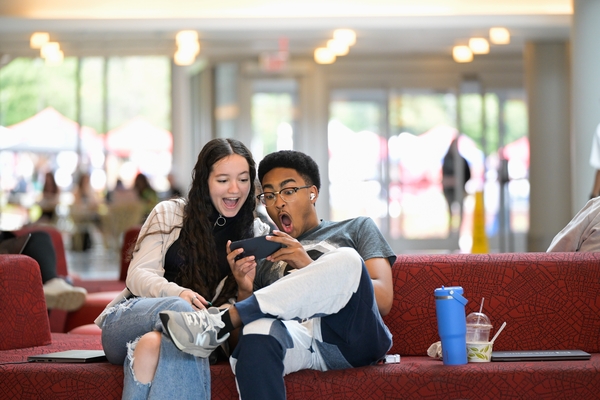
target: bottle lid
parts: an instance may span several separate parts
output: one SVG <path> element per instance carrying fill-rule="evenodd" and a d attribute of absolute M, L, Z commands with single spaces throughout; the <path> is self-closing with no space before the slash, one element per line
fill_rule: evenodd
<path fill-rule="evenodd" d="M 463 288 L 459 286 L 446 287 L 442 286 L 443 287 L 435 289 L 434 294 L 436 300 L 449 300 L 453 299 L 459 301 L 461 304 L 466 305 L 468 300 L 462 296 L 463 292 Z"/>

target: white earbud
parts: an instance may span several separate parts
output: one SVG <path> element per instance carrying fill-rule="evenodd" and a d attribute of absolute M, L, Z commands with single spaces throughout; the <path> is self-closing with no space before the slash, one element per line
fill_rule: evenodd
<path fill-rule="evenodd" d="M 311 201 L 315 199 L 315 194 L 313 193 L 310 194 L 310 199 Z"/>

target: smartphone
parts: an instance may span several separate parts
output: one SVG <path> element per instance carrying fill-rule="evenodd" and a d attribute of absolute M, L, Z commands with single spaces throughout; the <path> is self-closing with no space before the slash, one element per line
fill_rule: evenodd
<path fill-rule="evenodd" d="M 243 248 L 244 251 L 236 257 L 236 260 L 249 256 L 254 255 L 256 260 L 265 258 L 273 253 L 283 246 L 279 243 L 266 240 L 266 235 L 257 237 L 235 241 L 230 244 L 230 248 L 232 251 L 239 248 Z"/>

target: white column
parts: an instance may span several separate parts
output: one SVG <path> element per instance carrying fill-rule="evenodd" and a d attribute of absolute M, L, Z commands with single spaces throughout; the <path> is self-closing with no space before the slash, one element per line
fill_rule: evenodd
<path fill-rule="evenodd" d="M 571 219 L 571 202 L 569 138 L 569 91 L 568 46 L 565 42 L 545 43 L 527 43 L 524 54 L 525 68 L 525 82 L 528 99 L 530 154 L 530 223 L 527 251 L 546 251 L 552 239 Z"/>
<path fill-rule="evenodd" d="M 195 164 L 195 155 L 191 152 L 195 150 L 190 144 L 192 140 L 191 117 L 191 98 L 189 77 L 187 71 L 187 67 L 180 67 L 172 63 L 171 71 L 171 129 L 173 137 L 172 168 L 175 178 L 180 187 L 187 193 L 188 188 L 191 183 L 191 172 Z"/>
<path fill-rule="evenodd" d="M 572 210 L 573 215 L 583 207 L 588 199 L 592 189 L 595 170 L 589 165 L 590 150 L 593 134 L 600 121 L 600 0 L 573 0 L 574 12 L 571 36 L 572 94 L 572 123 L 571 127 L 572 149 Z"/>

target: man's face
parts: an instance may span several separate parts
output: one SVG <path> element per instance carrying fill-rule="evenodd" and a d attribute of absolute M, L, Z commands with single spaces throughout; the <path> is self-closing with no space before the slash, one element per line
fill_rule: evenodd
<path fill-rule="evenodd" d="M 275 204 L 265 207 L 270 217 L 276 224 L 280 230 L 295 238 L 316 227 L 319 223 L 314 203 L 318 195 L 315 185 L 295 191 L 286 191 L 285 197 L 287 201 L 284 201 L 280 195 L 275 195 Z M 275 168 L 264 175 L 261 183 L 263 192 L 278 192 L 284 189 L 299 188 L 307 185 L 306 181 L 300 176 L 296 170 L 288 168 Z M 313 198 L 311 201 L 311 193 Z"/>

